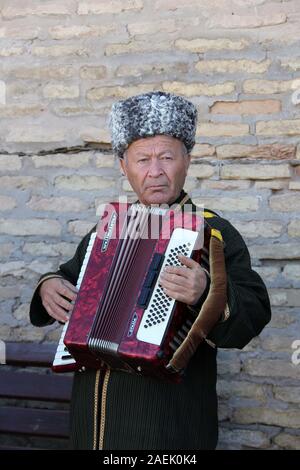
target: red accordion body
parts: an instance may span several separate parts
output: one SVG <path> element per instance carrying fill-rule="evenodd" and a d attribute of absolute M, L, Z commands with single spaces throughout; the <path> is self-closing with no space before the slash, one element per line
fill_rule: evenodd
<path fill-rule="evenodd" d="M 185 305 L 169 298 L 163 291 L 158 281 L 161 270 L 165 265 L 180 265 L 176 255 L 181 254 L 192 257 L 200 262 L 201 255 L 207 256 L 207 249 L 204 245 L 203 217 L 181 211 L 162 211 L 158 209 L 150 211 L 142 206 L 122 204 L 111 204 L 106 206 L 98 226 L 96 235 L 64 339 L 67 349 L 76 361 L 76 367 L 102 368 L 107 366 L 111 368 L 153 376 L 170 378 L 170 372 L 165 368 L 178 345 L 174 339 L 185 336 L 193 320 L 193 315 Z M 63 365 L 57 365 L 53 368 L 58 371 L 64 370 Z M 174 380 L 178 380 L 179 376 L 171 374 Z M 157 234 L 150 233 L 154 229 Z"/>

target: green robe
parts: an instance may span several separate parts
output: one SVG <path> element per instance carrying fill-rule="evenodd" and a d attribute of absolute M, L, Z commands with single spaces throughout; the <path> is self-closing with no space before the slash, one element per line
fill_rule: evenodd
<path fill-rule="evenodd" d="M 221 231 L 225 245 L 225 255 L 228 280 L 227 293 L 230 316 L 224 321 L 219 321 L 208 336 L 208 341 L 201 344 L 187 367 L 183 382 L 179 384 L 165 383 L 152 378 L 140 376 L 118 371 L 98 372 L 91 370 L 75 373 L 71 405 L 71 446 L 75 449 L 85 449 L 100 448 L 108 450 L 186 450 L 215 449 L 218 438 L 218 427 L 216 381 L 217 370 L 216 363 L 217 347 L 226 348 L 242 348 L 254 337 L 258 335 L 271 318 L 270 302 L 266 288 L 261 278 L 251 267 L 248 250 L 240 234 L 228 221 L 216 215 L 207 219 L 210 226 Z M 47 273 L 41 279 L 53 274 L 59 274 L 75 285 L 91 232 L 81 240 L 73 259 L 61 265 L 58 273 Z M 34 294 L 31 304 L 30 313 L 31 322 L 36 326 L 43 326 L 53 323 L 54 319 L 49 316 L 43 306 L 37 289 Z M 182 192 L 178 201 L 186 195 Z M 189 199 L 186 204 L 192 204 Z"/>

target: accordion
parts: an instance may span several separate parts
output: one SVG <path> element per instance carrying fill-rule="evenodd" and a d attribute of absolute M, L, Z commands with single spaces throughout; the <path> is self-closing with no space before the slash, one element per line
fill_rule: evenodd
<path fill-rule="evenodd" d="M 210 228 L 204 224 L 204 219 L 195 213 L 178 210 L 162 209 L 158 207 L 150 208 L 137 204 L 112 203 L 105 206 L 96 231 L 92 233 L 77 283 L 78 293 L 69 321 L 64 327 L 53 365 L 53 370 L 58 372 L 86 368 L 109 368 L 160 378 L 171 378 L 176 381 L 180 380 L 180 373 L 171 374 L 166 367 L 170 359 L 187 334 L 195 318 L 195 313 L 184 304 L 173 299 L 166 295 L 159 283 L 159 276 L 165 266 L 180 266 L 178 254 L 193 258 L 208 270 L 208 246 L 210 235 Z"/>

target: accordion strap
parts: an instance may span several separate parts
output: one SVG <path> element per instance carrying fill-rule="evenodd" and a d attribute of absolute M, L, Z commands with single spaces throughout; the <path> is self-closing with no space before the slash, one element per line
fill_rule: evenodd
<path fill-rule="evenodd" d="M 188 334 L 183 342 L 175 352 L 167 367 L 172 371 L 180 371 L 185 368 L 201 342 L 203 341 L 220 318 L 221 314 L 226 307 L 227 299 L 227 278 L 224 251 L 224 246 L 220 232 L 216 230 L 212 230 L 209 246 L 209 259 L 211 282 L 207 298 L 204 302 L 199 313 Z"/>

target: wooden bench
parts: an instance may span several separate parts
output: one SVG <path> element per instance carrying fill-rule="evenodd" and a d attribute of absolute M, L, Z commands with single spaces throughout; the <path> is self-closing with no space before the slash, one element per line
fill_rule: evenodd
<path fill-rule="evenodd" d="M 0 449 L 38 448 L 49 449 L 63 449 L 68 448 L 69 432 L 69 409 L 72 385 L 72 374 L 54 374 L 50 369 L 56 349 L 56 345 L 46 344 L 20 343 L 6 343 L 6 364 L 0 366 Z"/>

